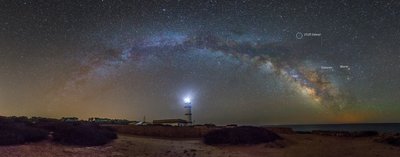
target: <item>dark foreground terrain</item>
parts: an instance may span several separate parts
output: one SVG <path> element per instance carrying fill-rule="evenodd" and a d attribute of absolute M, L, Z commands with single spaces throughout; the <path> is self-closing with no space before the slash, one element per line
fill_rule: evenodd
<path fill-rule="evenodd" d="M 63 145 L 47 140 L 36 143 L 12 146 L 1 146 L 0 149 L 1 156 L 10 157 L 20 156 L 29 157 L 49 157 L 58 156 L 65 157 L 69 156 L 84 157 L 103 157 L 110 156 L 121 157 L 134 156 L 143 157 L 147 156 L 149 157 L 164 156 L 168 157 L 187 156 L 192 156 L 203 157 L 207 156 L 236 157 L 266 157 L 264 156 L 273 157 L 336 157 L 340 156 L 347 157 L 395 157 L 400 155 L 400 147 L 394 146 L 387 144 L 376 142 L 374 137 L 365 137 L 353 138 L 345 137 L 325 136 L 310 134 L 281 134 L 284 140 L 274 143 L 251 145 L 244 145 L 232 146 L 226 145 L 214 146 L 206 145 L 199 139 L 182 140 L 172 139 L 162 139 L 139 136 L 125 135 L 119 135 L 119 138 L 108 144 L 101 146 L 87 147 Z"/>
<path fill-rule="evenodd" d="M 346 157 L 391 157 L 400 156 L 400 134 L 380 133 L 373 131 L 346 132 L 342 131 L 323 131 L 295 132 L 288 128 L 232 127 L 234 128 L 202 126 L 184 127 L 162 126 L 101 125 L 84 122 L 77 122 L 71 123 L 48 119 L 38 119 L 14 118 L 0 118 L 0 156 L 5 157 L 21 156 L 26 157 L 51 157 L 55 156 L 64 157 L 70 156 L 83 157 L 113 156 L 117 157 L 140 156 L 156 157 L 160 156 L 167 157 L 188 156 L 192 157 L 199 156 L 242 157 L 315 157 L 335 157 L 339 156 Z"/>

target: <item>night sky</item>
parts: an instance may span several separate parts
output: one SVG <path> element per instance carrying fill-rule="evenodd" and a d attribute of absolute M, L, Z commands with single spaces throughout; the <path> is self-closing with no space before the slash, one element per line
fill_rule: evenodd
<path fill-rule="evenodd" d="M 174 0 L 163 1 L 141 0 L 124 1 L 112 0 L 0 0 L 0 115 L 11 116 L 39 116 L 59 118 L 65 116 L 74 116 L 84 119 L 91 117 L 126 118 L 132 120 L 141 120 L 145 115 L 147 120 L 170 118 L 184 118 L 183 98 L 190 97 L 193 102 L 193 118 L 195 123 L 240 124 L 346 123 L 365 122 L 400 122 L 400 1 L 394 0 L 381 1 L 315 0 L 286 1 L 276 0 L 266 1 Z"/>

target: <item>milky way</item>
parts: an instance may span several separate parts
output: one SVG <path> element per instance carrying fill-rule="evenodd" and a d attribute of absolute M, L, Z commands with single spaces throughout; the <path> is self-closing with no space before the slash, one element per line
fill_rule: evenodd
<path fill-rule="evenodd" d="M 317 71 L 317 69 L 310 68 L 300 62 L 302 61 L 294 60 L 277 59 L 266 55 L 251 55 L 257 51 L 267 51 L 268 45 L 264 43 L 256 43 L 252 45 L 251 41 L 247 41 L 243 42 L 239 40 L 231 39 L 224 40 L 220 37 L 214 36 L 188 35 L 184 35 L 176 33 L 165 33 L 159 36 L 145 38 L 136 43 L 132 43 L 134 46 L 115 53 L 109 57 L 100 59 L 96 58 L 81 65 L 82 67 L 65 86 L 63 92 L 67 88 L 77 89 L 79 83 L 88 79 L 109 77 L 114 70 L 123 64 L 130 61 L 137 62 L 141 62 L 136 58 L 145 56 L 147 51 L 156 51 L 162 49 L 167 49 L 181 53 L 185 53 L 189 49 L 205 49 L 212 53 L 220 52 L 226 56 L 232 56 L 242 62 L 248 62 L 252 64 L 257 68 L 264 68 L 266 71 L 277 75 L 293 86 L 294 90 L 301 92 L 311 99 L 316 103 L 328 108 L 336 110 L 341 110 L 349 103 L 346 99 L 346 95 L 341 92 L 325 75 Z M 289 64 L 288 62 L 292 63 L 293 65 Z"/>
<path fill-rule="evenodd" d="M 277 123 L 384 122 L 399 121 L 400 65 L 400 42 L 399 3 L 393 0 L 360 2 L 332 1 L 315 2 L 303 0 L 295 2 L 287 2 L 279 0 L 267 1 L 157 1 L 75 1 L 55 2 L 46 0 L 38 2 L 32 0 L 16 1 L 2 2 L 0 18 L 0 98 L 1 114 L 9 115 L 48 116 L 52 117 L 75 116 L 84 118 L 96 116 L 117 118 L 140 119 L 145 115 L 148 119 L 181 118 L 183 111 L 183 97 L 189 96 L 193 98 L 194 119 L 201 123 L 233 123 L 254 124 Z"/>

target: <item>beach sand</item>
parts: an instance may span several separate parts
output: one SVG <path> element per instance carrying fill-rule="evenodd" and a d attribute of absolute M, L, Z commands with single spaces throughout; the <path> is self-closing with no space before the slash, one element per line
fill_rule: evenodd
<path fill-rule="evenodd" d="M 133 156 L 138 157 L 174 157 L 178 156 L 195 157 L 215 156 L 222 157 L 291 157 L 360 157 L 393 157 L 400 156 L 400 147 L 392 146 L 385 144 L 374 142 L 375 137 L 361 137 L 357 138 L 341 137 L 326 136 L 307 134 L 283 134 L 281 135 L 285 140 L 275 142 L 274 144 L 263 144 L 248 146 L 209 146 L 202 143 L 200 139 L 189 139 L 185 140 L 167 139 L 161 139 L 137 136 L 125 135 L 120 134 L 119 138 L 108 144 L 103 146 L 89 147 L 65 146 L 48 141 L 43 141 L 38 143 L 34 143 L 15 146 L 0 146 L 0 156 L 5 157 L 47 157 L 58 156 L 62 157 L 66 156 L 83 157 L 106 157 L 110 156 L 119 157 Z"/>

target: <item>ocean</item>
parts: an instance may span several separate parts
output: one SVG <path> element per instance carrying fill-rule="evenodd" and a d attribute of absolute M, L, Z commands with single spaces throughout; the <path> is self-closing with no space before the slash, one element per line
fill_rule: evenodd
<path fill-rule="evenodd" d="M 322 124 L 302 125 L 278 125 L 281 127 L 287 127 L 291 128 L 296 131 L 309 131 L 316 130 L 337 131 L 368 131 L 389 132 L 399 132 L 400 134 L 400 123 L 364 123 L 360 124 Z"/>

